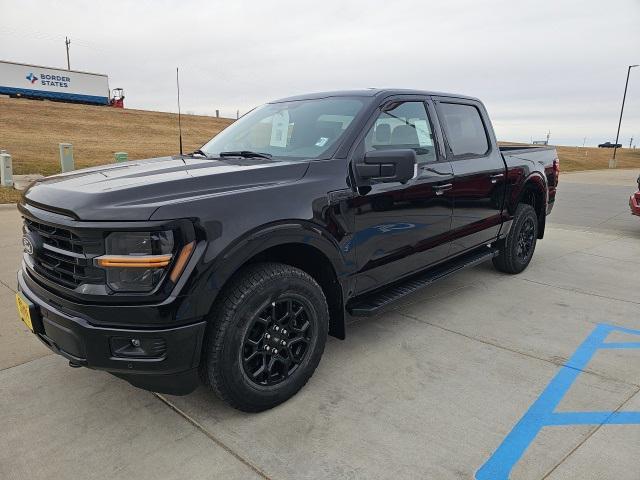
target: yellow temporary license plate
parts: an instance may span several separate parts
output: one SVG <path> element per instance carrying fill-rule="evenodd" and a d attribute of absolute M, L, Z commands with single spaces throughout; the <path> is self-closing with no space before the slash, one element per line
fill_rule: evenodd
<path fill-rule="evenodd" d="M 16 302 L 18 313 L 20 318 L 33 333 L 33 327 L 29 303 L 26 299 L 19 291 L 16 295 Z"/>

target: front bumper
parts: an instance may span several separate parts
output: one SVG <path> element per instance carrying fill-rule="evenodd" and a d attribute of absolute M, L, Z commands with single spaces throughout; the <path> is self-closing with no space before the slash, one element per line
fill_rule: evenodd
<path fill-rule="evenodd" d="M 26 274 L 22 270 L 18 272 L 18 290 L 34 304 L 33 310 L 35 314 L 33 320 L 34 332 L 43 343 L 56 353 L 68 359 L 72 364 L 107 371 L 126 380 L 135 386 L 152 391 L 179 395 L 189 393 L 195 389 L 199 383 L 197 370 L 205 328 L 205 322 L 201 321 L 177 327 L 161 329 L 150 329 L 112 328 L 94 325 L 82 315 L 58 308 L 51 302 L 46 302 L 30 289 L 24 277 Z M 153 354 L 141 354 L 135 347 L 124 352 L 115 346 L 122 346 L 123 338 L 125 343 L 130 339 L 137 339 L 143 344 L 154 344 Z M 137 314 L 140 307 L 130 309 L 132 314 Z M 119 314 L 127 316 L 127 309 L 123 308 Z"/>
<path fill-rule="evenodd" d="M 640 216 L 640 190 L 632 195 L 631 196 L 629 200 L 629 204 L 631 211 L 632 214 Z"/>

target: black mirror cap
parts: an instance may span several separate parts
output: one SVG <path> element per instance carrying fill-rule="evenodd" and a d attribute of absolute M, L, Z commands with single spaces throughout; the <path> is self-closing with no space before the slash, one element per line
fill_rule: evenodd
<path fill-rule="evenodd" d="M 356 169 L 359 177 L 364 180 L 376 180 L 384 182 L 398 182 L 405 183 L 415 176 L 415 166 L 417 162 L 416 152 L 412 149 L 395 149 L 391 150 L 379 150 L 367 152 L 364 158 L 364 162 L 356 164 Z"/>

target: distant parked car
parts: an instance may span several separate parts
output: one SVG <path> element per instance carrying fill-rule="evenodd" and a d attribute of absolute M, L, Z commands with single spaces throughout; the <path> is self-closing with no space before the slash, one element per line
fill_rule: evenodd
<path fill-rule="evenodd" d="M 623 146 L 620 144 L 614 144 L 610 142 L 604 142 L 606 143 L 599 144 L 598 147 L 601 148 L 620 148 Z"/>

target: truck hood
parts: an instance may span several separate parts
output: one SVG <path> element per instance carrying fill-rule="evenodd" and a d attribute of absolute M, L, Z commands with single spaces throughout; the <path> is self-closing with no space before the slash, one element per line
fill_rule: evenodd
<path fill-rule="evenodd" d="M 25 192 L 23 201 L 37 207 L 69 215 L 81 220 L 103 221 L 122 220 L 148 220 L 155 211 L 164 205 L 209 197 L 213 198 L 240 192 L 245 189 L 265 188 L 277 183 L 292 182 L 303 177 L 308 167 L 308 162 L 273 161 L 266 159 L 243 159 L 239 158 L 209 159 L 193 157 L 163 157 L 79 170 L 45 178 L 35 183 Z"/>

